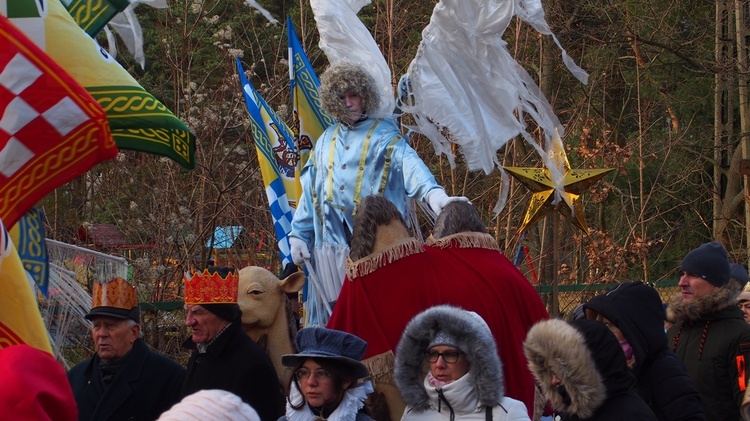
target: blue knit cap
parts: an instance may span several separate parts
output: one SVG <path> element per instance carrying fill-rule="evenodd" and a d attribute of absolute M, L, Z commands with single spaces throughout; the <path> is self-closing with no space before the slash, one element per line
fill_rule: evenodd
<path fill-rule="evenodd" d="M 730 263 L 730 279 L 733 279 L 738 282 L 740 289 L 744 289 L 745 286 L 750 278 L 747 271 L 744 266 L 737 263 Z"/>
<path fill-rule="evenodd" d="M 724 248 L 720 243 L 713 241 L 714 242 L 704 243 L 697 248 L 689 252 L 684 258 L 680 266 L 680 272 L 687 272 L 704 279 L 713 285 L 718 287 L 722 287 L 728 283 L 730 275 L 730 270 L 728 254 Z"/>

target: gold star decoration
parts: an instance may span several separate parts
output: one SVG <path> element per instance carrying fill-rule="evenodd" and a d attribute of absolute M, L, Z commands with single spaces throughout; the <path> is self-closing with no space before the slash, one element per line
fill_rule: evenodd
<path fill-rule="evenodd" d="M 555 196 L 555 184 L 547 168 L 531 168 L 505 167 L 505 170 L 533 192 L 533 194 L 522 223 L 519 229 L 519 234 L 553 211 L 559 212 L 581 230 L 588 233 L 583 206 L 580 196 L 584 191 L 614 169 L 571 169 L 565 153 L 560 151 L 555 158 L 563 160 L 564 178 L 564 193 L 561 201 L 557 205 L 553 204 Z"/>

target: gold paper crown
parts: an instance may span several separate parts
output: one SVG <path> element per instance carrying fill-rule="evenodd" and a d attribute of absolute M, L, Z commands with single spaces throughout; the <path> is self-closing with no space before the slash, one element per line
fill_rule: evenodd
<path fill-rule="evenodd" d="M 104 283 L 94 282 L 92 296 L 92 308 L 101 307 L 112 307 L 125 310 L 129 310 L 138 306 L 136 290 L 135 286 L 131 285 L 124 279 L 118 277 Z"/>
<path fill-rule="evenodd" d="M 186 276 L 184 282 L 185 286 L 184 290 L 185 304 L 208 304 L 237 303 L 239 278 L 237 272 L 233 269 L 223 278 L 220 273 L 215 271 L 211 272 L 207 269 L 202 272 L 196 272 L 190 279 Z"/>

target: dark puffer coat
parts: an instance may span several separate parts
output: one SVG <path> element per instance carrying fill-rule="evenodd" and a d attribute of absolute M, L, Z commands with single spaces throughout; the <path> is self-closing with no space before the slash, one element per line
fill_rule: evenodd
<path fill-rule="evenodd" d="M 636 378 L 636 391 L 654 412 L 659 420 L 706 420 L 705 413 L 698 393 L 689 376 L 683 363 L 667 345 L 667 339 L 663 325 L 663 306 L 657 291 L 641 282 L 620 283 L 615 289 L 593 298 L 583 306 L 588 319 L 593 319 L 597 314 L 606 318 L 619 329 L 633 348 L 635 363 L 631 370 Z"/>
<path fill-rule="evenodd" d="M 576 320 L 569 323 L 558 319 L 551 319 L 537 324 L 531 329 L 524 344 L 525 353 L 542 395 L 560 415 L 563 421 L 589 420 L 593 421 L 656 420 L 656 416 L 633 389 L 635 380 L 630 372 L 621 348 L 615 336 L 603 323 L 586 320 Z M 552 386 L 553 374 L 561 380 L 560 388 Z M 562 388 L 567 393 L 560 393 Z"/>
<path fill-rule="evenodd" d="M 674 315 L 675 324 L 670 328 L 667 334 L 670 346 L 684 363 L 693 382 L 700 395 L 708 420 L 740 420 L 740 406 L 748 377 L 746 367 L 750 354 L 750 326 L 744 321 L 742 312 L 736 305 L 736 291 L 731 288 L 723 287 L 712 293 L 685 303 L 679 294 L 670 303 L 670 308 Z"/>

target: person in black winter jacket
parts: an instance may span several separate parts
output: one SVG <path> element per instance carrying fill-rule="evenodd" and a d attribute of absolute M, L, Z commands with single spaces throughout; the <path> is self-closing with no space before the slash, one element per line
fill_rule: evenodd
<path fill-rule="evenodd" d="M 738 420 L 740 416 L 740 407 L 747 384 L 746 364 L 750 356 L 750 329 L 736 303 L 739 284 L 730 281 L 730 266 L 727 252 L 719 242 L 704 243 L 686 255 L 680 266 L 680 291 L 669 304 L 669 309 L 673 314 L 674 324 L 667 332 L 669 345 L 684 363 L 692 380 L 701 396 L 701 400 L 708 420 Z"/>
<path fill-rule="evenodd" d="M 641 282 L 629 282 L 620 284 L 611 291 L 593 298 L 583 306 L 587 319 L 601 321 L 613 331 L 619 340 L 636 380 L 636 391 L 654 412 L 659 420 L 705 420 L 706 416 L 699 395 L 692 382 L 683 363 L 667 345 L 667 339 L 663 326 L 663 306 L 657 291 Z"/>
<path fill-rule="evenodd" d="M 560 416 L 561 421 L 603 421 L 634 420 L 645 421 L 657 419 L 653 412 L 633 389 L 635 379 L 629 369 L 620 345 L 612 332 L 603 323 L 582 319 L 566 322 L 557 318 L 537 323 L 531 328 L 524 344 L 524 351 L 542 396 Z"/>

